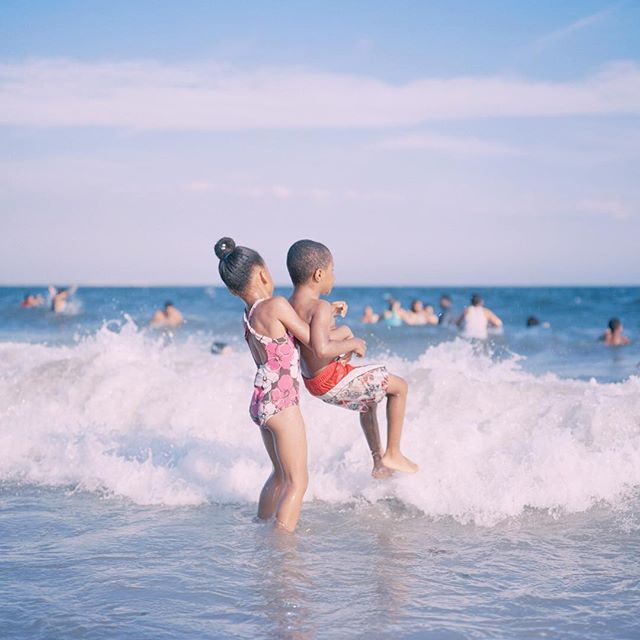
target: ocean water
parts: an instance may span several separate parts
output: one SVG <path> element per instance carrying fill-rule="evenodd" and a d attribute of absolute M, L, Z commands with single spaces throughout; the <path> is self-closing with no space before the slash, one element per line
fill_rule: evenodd
<path fill-rule="evenodd" d="M 303 395 L 302 404 L 309 440 L 310 484 L 297 534 L 276 536 L 269 526 L 254 521 L 256 498 L 269 469 L 258 431 L 247 415 L 254 366 L 241 337 L 241 302 L 220 288 L 80 288 L 66 314 L 54 315 L 45 308 L 19 309 L 26 288 L 0 288 L 0 638 L 639 638 L 640 629 L 640 288 L 502 288 L 481 290 L 488 306 L 505 320 L 504 330 L 483 343 L 464 341 L 450 328 L 363 326 L 357 320 L 365 303 L 382 310 L 388 296 L 437 302 L 441 289 L 342 288 L 332 296 L 349 301 L 348 323 L 369 343 L 368 361 L 383 360 L 411 385 L 402 448 L 422 466 L 419 474 L 375 482 L 356 416 Z M 184 312 L 186 324 L 172 333 L 147 328 L 151 313 L 169 298 Z M 609 349 L 597 340 L 612 315 L 620 317 L 633 344 Z M 470 289 L 448 289 L 459 312 L 470 295 Z M 234 352 L 224 356 L 209 353 L 213 341 L 229 342 Z M 526 329 L 524 320 L 533 313 L 551 327 Z"/>

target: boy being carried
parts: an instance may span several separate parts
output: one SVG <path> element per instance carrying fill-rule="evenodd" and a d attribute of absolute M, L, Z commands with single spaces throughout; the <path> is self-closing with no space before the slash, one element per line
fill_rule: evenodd
<path fill-rule="evenodd" d="M 407 394 L 407 384 L 404 379 L 388 373 L 384 365 L 368 365 L 355 367 L 347 363 L 353 352 L 361 358 L 366 350 L 365 342 L 355 337 L 344 324 L 335 330 L 333 317 L 337 308 L 319 297 L 330 293 L 334 283 L 333 256 L 325 245 L 309 240 L 299 240 L 291 246 L 287 255 L 287 266 L 294 288 L 290 301 L 296 312 L 310 327 L 310 346 L 300 345 L 303 380 L 310 393 L 325 402 L 359 412 L 361 425 L 374 460 L 373 476 L 379 478 L 387 476 L 393 470 L 415 473 L 419 467 L 400 452 L 400 441 L 404 418 Z M 376 414 L 377 404 L 387 397 L 387 449 L 382 451 Z M 338 345 L 344 356 L 340 358 L 331 357 Z"/>

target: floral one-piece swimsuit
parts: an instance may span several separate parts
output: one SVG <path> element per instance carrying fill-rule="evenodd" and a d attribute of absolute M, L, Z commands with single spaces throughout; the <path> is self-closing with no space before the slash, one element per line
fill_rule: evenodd
<path fill-rule="evenodd" d="M 250 406 L 250 415 L 253 421 L 261 427 L 265 427 L 268 420 L 273 416 L 285 409 L 299 404 L 299 353 L 294 342 L 294 338 L 288 331 L 281 338 L 273 338 L 256 333 L 250 322 L 256 307 L 266 299 L 259 299 L 252 306 L 248 313 L 244 313 L 245 339 L 249 345 L 257 365 L 257 370 L 254 383 L 254 390 Z M 255 357 L 260 351 L 264 351 L 265 362 L 258 362 Z M 262 345 L 262 349 L 251 349 L 250 339 Z"/>

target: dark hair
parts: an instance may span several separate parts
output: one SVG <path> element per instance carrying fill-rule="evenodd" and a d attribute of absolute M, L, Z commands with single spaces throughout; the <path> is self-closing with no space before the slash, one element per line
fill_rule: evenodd
<path fill-rule="evenodd" d="M 449 301 L 450 303 L 452 300 L 450 296 L 451 295 L 446 294 L 442 294 L 440 297 L 440 301 L 445 300 Z"/>
<path fill-rule="evenodd" d="M 287 255 L 287 268 L 291 279 L 294 286 L 307 282 L 318 268 L 326 268 L 332 260 L 332 255 L 329 249 L 325 245 L 311 240 L 304 239 L 296 242 L 289 248 Z"/>
<path fill-rule="evenodd" d="M 619 318 L 611 318 L 608 324 L 609 329 L 613 332 L 614 331 L 620 328 L 621 324 L 622 324 Z"/>
<path fill-rule="evenodd" d="M 417 299 L 413 299 L 411 303 L 411 310 L 413 311 L 417 304 L 423 304 L 423 308 L 424 306 L 424 305 L 421 300 Z"/>
<path fill-rule="evenodd" d="M 166 301 L 164 304 L 165 309 L 169 307 L 174 306 L 173 302 L 171 301 Z"/>
<path fill-rule="evenodd" d="M 479 306 L 481 305 L 483 301 L 482 297 L 479 294 L 475 293 L 471 295 L 471 305 L 474 306 Z"/>
<path fill-rule="evenodd" d="M 528 327 L 532 327 L 540 325 L 540 321 L 537 317 L 532 315 L 527 318 L 526 325 Z"/>
<path fill-rule="evenodd" d="M 241 246 L 236 246 L 235 241 L 227 236 L 219 239 L 215 246 L 215 250 L 216 256 L 220 259 L 219 266 L 219 273 L 224 283 L 232 293 L 238 294 L 242 294 L 246 288 L 255 266 L 264 267 L 265 263 L 261 256 L 255 251 L 249 248 Z"/>

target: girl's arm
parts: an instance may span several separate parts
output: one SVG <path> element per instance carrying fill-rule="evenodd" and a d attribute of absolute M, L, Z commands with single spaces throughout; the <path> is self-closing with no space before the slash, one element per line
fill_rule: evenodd
<path fill-rule="evenodd" d="M 366 344 L 360 339 L 352 337 L 348 339 L 340 340 L 335 340 L 331 338 L 331 332 L 332 312 L 331 305 L 325 301 L 319 301 L 316 308 L 311 321 L 311 347 L 317 357 L 322 359 L 329 358 L 334 358 L 344 353 L 354 351 L 358 356 L 363 357 L 366 351 Z"/>
<path fill-rule="evenodd" d="M 306 346 L 310 345 L 310 329 L 308 324 L 301 319 L 286 298 L 278 296 L 273 298 L 272 303 L 278 319 L 283 325 L 298 341 Z"/>

